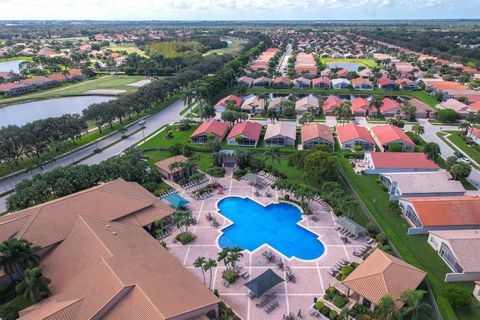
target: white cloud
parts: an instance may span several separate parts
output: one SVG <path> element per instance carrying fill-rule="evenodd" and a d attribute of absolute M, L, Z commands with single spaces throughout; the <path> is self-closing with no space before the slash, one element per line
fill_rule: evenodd
<path fill-rule="evenodd" d="M 473 18 L 480 7 L 480 1 L 445 0 L 298 0 L 134 0 L 9 0 L 0 0 L 0 19 L 89 19 L 140 20 L 144 19 L 163 20 L 226 20 L 259 19 L 263 20 L 286 19 L 300 20 L 305 19 L 375 19 L 448 18 Z"/>

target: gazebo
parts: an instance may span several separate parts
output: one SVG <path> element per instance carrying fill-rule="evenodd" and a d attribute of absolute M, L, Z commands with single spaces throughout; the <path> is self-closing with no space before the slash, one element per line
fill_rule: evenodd
<path fill-rule="evenodd" d="M 175 193 L 170 195 L 165 198 L 164 199 L 177 209 L 182 207 L 188 204 L 190 202 L 188 201 L 179 195 Z"/>
<path fill-rule="evenodd" d="M 364 234 L 367 230 L 351 219 L 347 217 L 343 216 L 341 216 L 336 219 L 336 223 L 349 232 L 354 235 L 357 236 Z"/>
<path fill-rule="evenodd" d="M 242 179 L 248 181 L 250 184 L 255 185 L 259 184 L 261 180 L 259 176 L 255 174 L 251 173 L 248 173 L 242 177 Z"/>
<path fill-rule="evenodd" d="M 245 282 L 245 286 L 250 290 L 254 297 L 258 298 L 262 296 L 266 292 L 277 285 L 284 281 L 283 279 L 270 269 L 269 269 L 257 277 L 246 283 Z"/>

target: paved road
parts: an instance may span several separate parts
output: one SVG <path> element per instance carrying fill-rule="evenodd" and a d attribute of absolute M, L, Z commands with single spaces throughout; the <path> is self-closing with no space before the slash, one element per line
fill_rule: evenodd
<path fill-rule="evenodd" d="M 279 64 L 278 71 L 285 77 L 287 73 L 288 69 L 288 59 L 290 58 L 292 51 L 292 45 L 289 43 L 286 48 L 285 53 L 280 63 Z"/>
<path fill-rule="evenodd" d="M 147 136 L 162 126 L 168 124 L 181 120 L 183 118 L 179 114 L 184 107 L 183 103 L 180 100 L 173 103 L 165 109 L 149 117 L 146 121 L 146 128 L 121 141 L 100 153 L 92 156 L 80 162 L 84 164 L 96 164 L 120 153 L 124 150 L 141 140 L 144 135 Z M 0 181 L 0 193 L 12 190 L 19 181 L 26 179 L 30 179 L 33 175 L 49 171 L 58 167 L 69 165 L 93 154 L 94 148 L 103 148 L 120 139 L 122 134 L 117 133 L 96 144 L 75 152 L 56 161 L 44 166 L 43 170 L 38 169 L 28 172 Z M 5 202 L 7 195 L 0 198 L 0 212 L 5 211 Z M 137 123 L 128 128 L 127 134 L 135 131 L 141 128 Z"/>

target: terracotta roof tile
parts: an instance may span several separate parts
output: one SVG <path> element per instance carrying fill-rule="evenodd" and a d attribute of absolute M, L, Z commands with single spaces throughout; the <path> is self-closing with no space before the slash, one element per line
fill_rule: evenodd
<path fill-rule="evenodd" d="M 195 137 L 199 135 L 208 134 L 212 134 L 218 137 L 223 137 L 228 129 L 229 126 L 228 123 L 215 120 L 204 122 L 192 133 L 191 137 Z"/>
<path fill-rule="evenodd" d="M 238 123 L 233 127 L 228 136 L 227 139 L 230 139 L 241 135 L 249 138 L 254 140 L 258 140 L 260 137 L 262 126 L 260 123 L 254 122 L 247 121 L 239 123 Z"/>
<path fill-rule="evenodd" d="M 369 143 L 376 144 L 366 128 L 355 124 L 350 123 L 342 126 L 336 126 L 336 132 L 339 139 L 342 144 L 346 142 L 351 141 L 357 139 L 361 139 Z"/>
<path fill-rule="evenodd" d="M 328 126 L 320 124 L 311 124 L 307 125 L 303 125 L 301 128 L 301 133 L 302 143 L 304 143 L 311 140 L 316 138 L 320 138 L 331 143 L 334 143 L 334 140 L 333 135 L 331 130 Z"/>

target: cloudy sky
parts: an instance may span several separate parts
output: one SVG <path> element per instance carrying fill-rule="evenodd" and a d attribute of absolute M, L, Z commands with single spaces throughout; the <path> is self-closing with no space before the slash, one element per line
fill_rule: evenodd
<path fill-rule="evenodd" d="M 114 20 L 331 20 L 342 19 L 346 20 L 381 19 L 399 19 L 480 18 L 480 0 L 133 0 L 0 0 L 0 20 L 30 19 L 43 20 L 48 19 L 69 20 L 73 19 Z"/>

